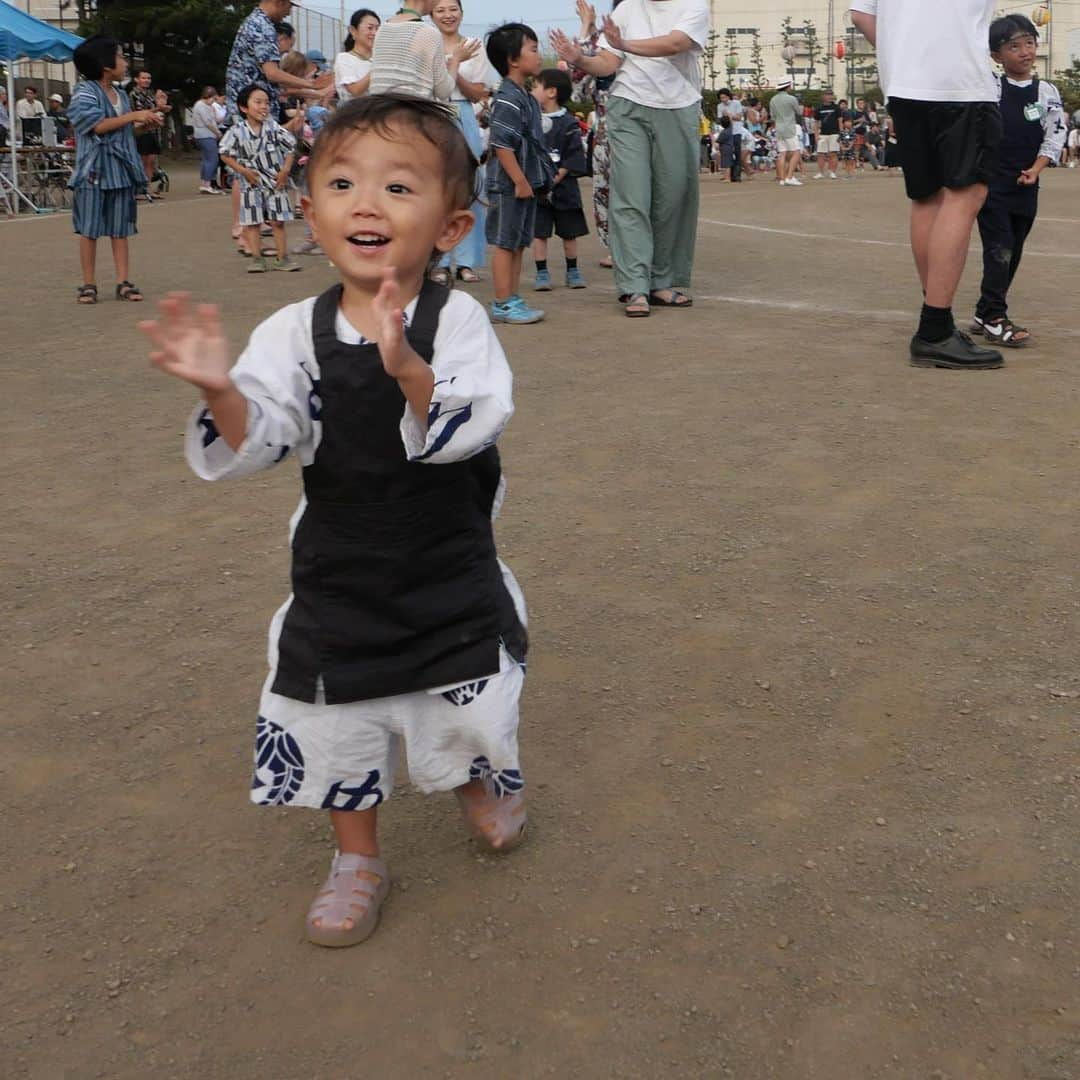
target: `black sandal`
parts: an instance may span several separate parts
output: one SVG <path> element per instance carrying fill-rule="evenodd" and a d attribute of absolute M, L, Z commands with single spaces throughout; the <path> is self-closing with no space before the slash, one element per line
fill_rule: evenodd
<path fill-rule="evenodd" d="M 1006 316 L 993 319 L 982 320 L 982 333 L 988 341 L 994 344 L 1010 348 L 1022 348 L 1027 346 L 1031 339 L 1030 332 L 1025 328 L 1015 324 Z M 1023 334 L 1025 337 L 1017 338 L 1016 334 Z"/>
<path fill-rule="evenodd" d="M 140 290 L 134 284 L 129 281 L 124 281 L 117 284 L 116 289 L 116 298 L 123 301 L 140 302 L 144 299 Z"/>
<path fill-rule="evenodd" d="M 655 292 L 650 293 L 650 301 L 653 305 L 661 307 L 684 308 L 692 307 L 693 300 L 682 292 L 676 289 L 670 289 L 671 295 L 670 299 L 665 299 L 661 297 Z"/>
<path fill-rule="evenodd" d="M 84 284 L 77 289 L 77 303 L 85 305 L 96 304 L 98 301 L 98 291 L 96 285 Z"/>

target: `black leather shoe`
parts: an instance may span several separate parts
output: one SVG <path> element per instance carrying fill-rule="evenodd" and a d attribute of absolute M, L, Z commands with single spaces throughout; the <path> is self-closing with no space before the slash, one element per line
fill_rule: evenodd
<path fill-rule="evenodd" d="M 926 341 L 917 335 L 913 336 L 910 345 L 911 365 L 923 367 L 934 367 L 961 370 L 985 370 L 1001 368 L 1004 364 L 1004 359 L 1000 351 L 976 346 L 968 334 L 957 329 L 949 337 L 937 342 Z"/>

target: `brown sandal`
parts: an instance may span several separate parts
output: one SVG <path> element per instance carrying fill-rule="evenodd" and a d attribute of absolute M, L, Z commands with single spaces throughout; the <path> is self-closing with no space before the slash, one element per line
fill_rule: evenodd
<path fill-rule="evenodd" d="M 649 299 L 645 294 L 640 293 L 638 294 L 633 294 L 623 299 L 625 306 L 624 310 L 627 317 L 634 318 L 643 318 L 648 317 L 651 313 Z"/>
<path fill-rule="evenodd" d="M 84 284 L 77 289 L 77 303 L 84 305 L 96 304 L 98 301 L 98 291 L 96 285 L 88 284 Z"/>
<path fill-rule="evenodd" d="M 339 853 L 334 857 L 327 880 L 310 907 L 306 920 L 307 936 L 311 943 L 326 947 L 347 947 L 364 941 L 376 929 L 381 906 L 389 891 L 391 878 L 385 864 L 381 859 L 360 855 Z"/>

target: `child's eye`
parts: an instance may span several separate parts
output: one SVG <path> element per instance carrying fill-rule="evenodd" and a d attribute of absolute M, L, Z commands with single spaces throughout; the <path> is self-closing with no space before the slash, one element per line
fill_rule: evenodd
<path fill-rule="evenodd" d="M 387 190 L 394 194 L 406 194 L 410 193 L 410 189 L 406 185 L 399 183 L 392 183 L 387 186 Z"/>
<path fill-rule="evenodd" d="M 329 187 L 333 190 L 341 191 L 348 190 L 352 185 L 349 180 L 342 178 L 335 178 L 330 182 Z"/>

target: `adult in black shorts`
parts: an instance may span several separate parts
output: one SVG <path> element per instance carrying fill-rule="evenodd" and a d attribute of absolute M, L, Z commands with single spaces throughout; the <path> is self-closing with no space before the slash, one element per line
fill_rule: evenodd
<path fill-rule="evenodd" d="M 148 185 L 152 179 L 157 168 L 157 160 L 161 150 L 158 133 L 154 130 L 141 130 L 136 127 L 136 148 L 142 161 Z M 139 69 L 134 76 L 130 94 L 130 100 L 133 111 L 147 110 L 154 111 L 157 107 L 155 94 L 152 88 L 152 75 L 147 69 Z"/>
<path fill-rule="evenodd" d="M 996 86 L 987 49 L 989 24 L 996 0 L 952 0 L 944 6 L 939 0 L 853 0 L 851 13 L 854 24 L 877 48 L 879 65 L 890 114 L 899 142 L 899 157 L 911 206 L 911 242 L 924 297 L 918 328 L 910 344 L 911 362 L 918 366 L 964 369 L 998 368 L 1004 364 L 1001 352 L 977 346 L 953 321 L 952 304 L 965 265 L 971 232 L 995 171 L 1001 132 Z"/>

